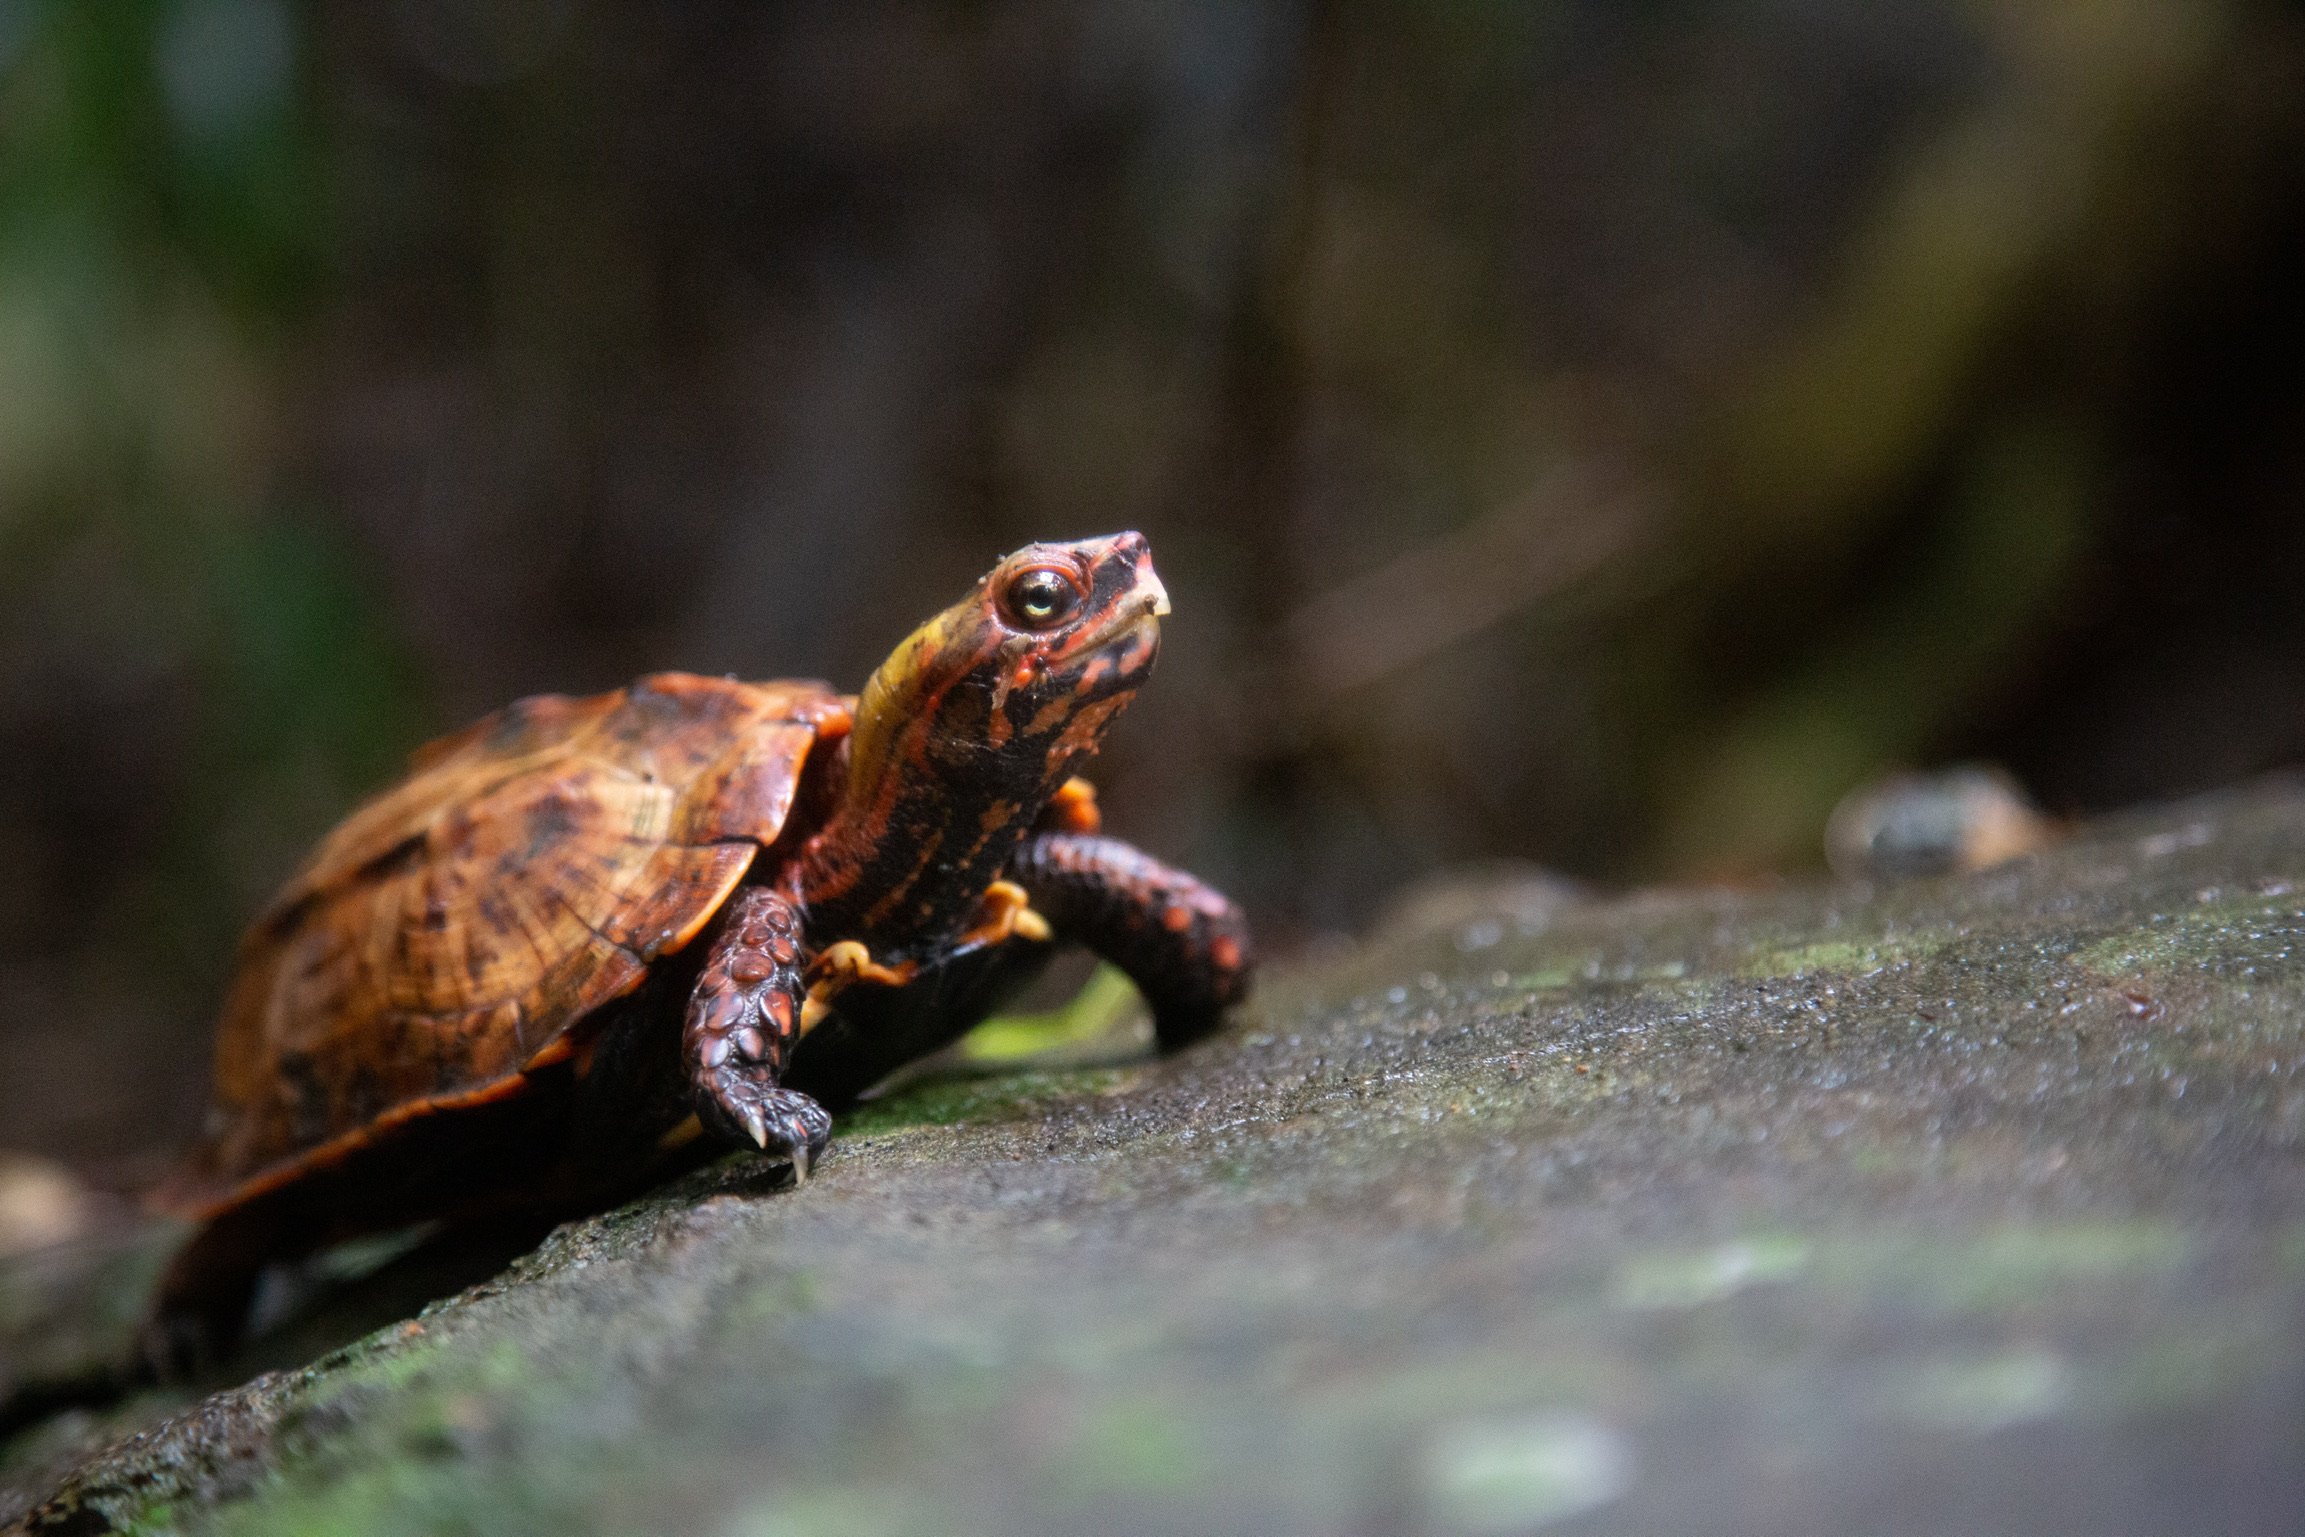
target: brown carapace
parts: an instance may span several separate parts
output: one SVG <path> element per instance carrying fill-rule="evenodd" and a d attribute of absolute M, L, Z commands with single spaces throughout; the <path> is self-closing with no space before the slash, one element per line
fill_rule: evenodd
<path fill-rule="evenodd" d="M 529 698 L 417 753 L 409 777 L 357 810 L 326 839 L 247 932 L 220 1023 L 208 1135 L 161 1201 L 203 1224 L 162 1281 L 149 1348 L 163 1365 L 214 1355 L 239 1336 L 262 1269 L 341 1239 L 429 1220 L 597 1206 L 723 1145 L 788 1157 L 801 1180 L 832 1131 L 827 1109 L 970 1027 L 1041 968 L 1056 942 L 1080 943 L 1125 969 L 1148 999 L 1164 1047 L 1204 1035 L 1244 992 L 1251 959 L 1242 914 L 1201 882 L 1099 832 L 1093 793 L 1074 774 L 1152 668 L 1166 598 L 1138 534 L 1020 550 L 905 641 L 853 699 L 811 681 L 763 684 L 663 673 L 606 696 Z"/>

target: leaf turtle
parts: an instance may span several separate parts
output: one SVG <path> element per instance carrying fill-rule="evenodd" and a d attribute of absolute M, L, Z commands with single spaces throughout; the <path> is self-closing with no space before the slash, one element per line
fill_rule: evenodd
<path fill-rule="evenodd" d="M 219 1023 L 209 1126 L 161 1202 L 201 1224 L 162 1280 L 148 1348 L 163 1359 L 207 1358 L 238 1337 L 264 1267 L 363 1233 L 524 1207 L 595 1207 L 718 1147 L 750 1147 L 791 1161 L 797 1182 L 828 1143 L 833 1105 L 975 1024 L 1067 941 L 1118 964 L 1148 999 L 1164 1047 L 1205 1035 L 1246 989 L 1250 939 L 1239 908 L 1200 881 L 1100 832 L 1093 793 L 1075 774 L 1152 669 L 1168 601 L 1141 535 L 1023 548 L 905 640 L 853 698 L 820 683 L 658 674 L 606 695 L 530 697 L 416 752 L 408 776 L 359 807 L 322 842 L 247 930 Z"/>

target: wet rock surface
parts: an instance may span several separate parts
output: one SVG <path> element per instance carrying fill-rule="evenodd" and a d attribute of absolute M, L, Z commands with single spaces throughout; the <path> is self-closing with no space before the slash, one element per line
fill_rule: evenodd
<path fill-rule="evenodd" d="M 715 1166 L 633 1206 L 564 1228 L 496 1278 L 324 1356 L 180 1407 L 155 1396 L 28 1425 L 0 1459 L 0 1513 L 54 1531 L 917 1533 L 974 1532 L 2290 1532 L 2305 1524 L 2305 792 L 2284 783 L 2102 824 L 2017 865 L 1944 881 L 1589 899 L 1501 870 L 1426 892 L 1354 953 L 1274 979 L 1238 1029 L 1176 1061 L 924 1084 L 857 1114 L 805 1190 L 744 1159 Z M 18 1267 L 0 1295 L 13 1352 L 40 1317 Z"/>

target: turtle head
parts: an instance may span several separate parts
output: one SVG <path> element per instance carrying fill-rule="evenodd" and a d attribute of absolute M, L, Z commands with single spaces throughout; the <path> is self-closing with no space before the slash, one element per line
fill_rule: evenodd
<path fill-rule="evenodd" d="M 803 876 L 812 909 L 837 910 L 868 930 L 885 929 L 890 914 L 916 914 L 924 932 L 972 905 L 1074 767 L 1095 752 L 1107 727 L 1151 672 L 1168 603 L 1143 536 L 1128 532 L 1102 538 L 1027 546 L 1003 559 L 960 600 L 915 630 L 874 673 L 858 698 L 842 803 Z"/>
<path fill-rule="evenodd" d="M 1159 644 L 1158 618 L 1170 609 L 1142 535 L 1131 532 L 1098 539 L 1027 546 L 1002 560 L 962 600 L 918 628 L 875 673 L 859 699 L 858 736 L 927 725 L 924 743 L 965 765 L 984 754 L 1047 738 L 1099 704 L 1128 697 L 1149 673 Z"/>

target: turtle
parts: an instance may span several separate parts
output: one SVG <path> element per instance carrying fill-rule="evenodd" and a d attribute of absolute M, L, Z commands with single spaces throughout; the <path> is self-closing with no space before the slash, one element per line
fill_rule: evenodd
<path fill-rule="evenodd" d="M 1242 910 L 1202 881 L 1102 832 L 1093 788 L 1076 774 L 1153 668 L 1168 600 L 1141 534 L 1131 533 L 1019 549 L 904 640 L 853 697 L 822 683 L 656 673 L 609 694 L 529 697 L 414 752 L 406 777 L 365 802 L 324 838 L 245 932 L 217 1026 L 212 1107 L 202 1135 L 156 1203 L 199 1224 L 161 1278 L 146 1349 L 158 1362 L 212 1362 L 241 1338 L 264 1269 L 359 1235 L 522 1210 L 597 1209 L 682 1165 L 734 1147 L 788 1162 L 797 1186 L 826 1148 L 837 1109 L 898 1066 L 957 1038 L 1033 977 L 1060 943 L 1080 945 L 1124 970 L 1150 1005 L 1158 1045 L 1173 1050 L 1210 1033 L 1245 992 L 1253 963 Z"/>

